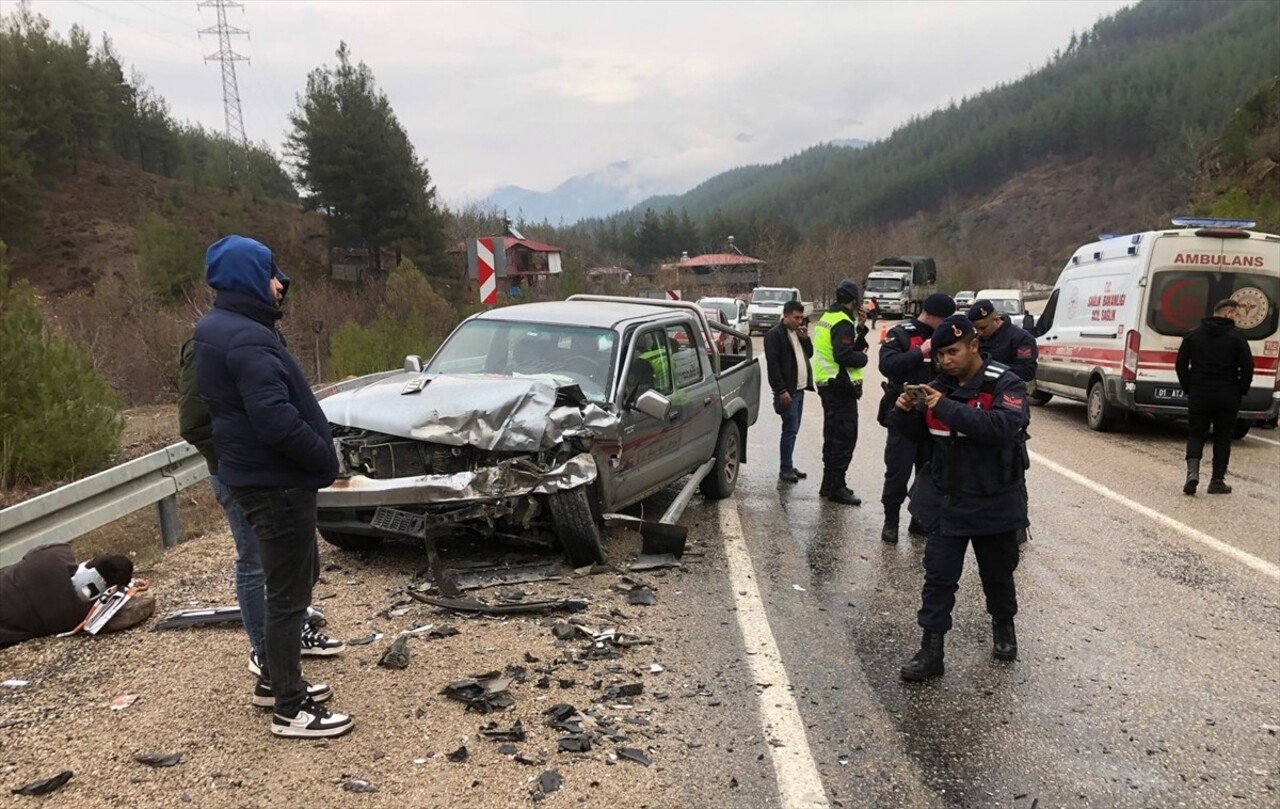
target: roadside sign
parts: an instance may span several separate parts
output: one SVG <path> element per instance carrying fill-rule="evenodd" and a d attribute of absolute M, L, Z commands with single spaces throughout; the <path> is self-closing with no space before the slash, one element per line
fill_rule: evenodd
<path fill-rule="evenodd" d="M 502 237 L 469 238 L 467 242 L 468 262 L 468 276 L 478 281 L 480 300 L 483 305 L 491 306 L 497 303 L 497 278 L 506 277 L 505 258 L 505 243 Z"/>
<path fill-rule="evenodd" d="M 666 297 L 670 300 L 676 301 L 681 300 L 681 291 L 677 289 L 668 289 L 666 292 Z"/>

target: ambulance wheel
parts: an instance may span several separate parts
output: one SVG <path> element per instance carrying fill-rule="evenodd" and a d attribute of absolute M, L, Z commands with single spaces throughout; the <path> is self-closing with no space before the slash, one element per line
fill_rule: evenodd
<path fill-rule="evenodd" d="M 1240 440 L 1246 437 L 1253 425 L 1248 421 L 1238 420 L 1232 432 L 1232 438 L 1236 440 Z"/>
<path fill-rule="evenodd" d="M 1045 405 L 1051 400 L 1053 395 L 1050 393 L 1037 390 L 1030 393 L 1030 399 L 1033 404 L 1038 405 Z"/>
<path fill-rule="evenodd" d="M 1096 380 L 1091 386 L 1088 393 L 1086 414 L 1088 427 L 1093 430 L 1101 432 L 1108 432 L 1112 429 L 1115 418 L 1115 408 L 1107 401 L 1104 384 L 1101 380 Z"/>

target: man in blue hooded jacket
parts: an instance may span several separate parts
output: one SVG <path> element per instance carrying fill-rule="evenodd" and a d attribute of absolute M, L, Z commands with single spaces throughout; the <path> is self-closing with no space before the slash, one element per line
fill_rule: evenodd
<path fill-rule="evenodd" d="M 304 375 L 276 329 L 284 287 L 270 249 L 255 240 L 233 234 L 216 241 L 206 252 L 206 281 L 216 292 L 214 306 L 196 325 L 194 343 L 197 390 L 210 410 L 219 475 L 258 537 L 266 586 L 265 663 L 259 688 L 275 709 L 270 732 L 278 736 L 310 738 L 340 736 L 353 728 L 351 717 L 329 711 L 319 704 L 333 693 L 326 687 L 309 686 L 300 676 L 301 634 L 320 566 L 316 541 L 316 492 L 336 480 L 338 468 L 329 425 Z"/>

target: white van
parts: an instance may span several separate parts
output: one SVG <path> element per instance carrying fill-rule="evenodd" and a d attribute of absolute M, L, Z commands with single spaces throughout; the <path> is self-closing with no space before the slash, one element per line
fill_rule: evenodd
<path fill-rule="evenodd" d="M 1003 289 L 992 288 L 979 290 L 974 296 L 969 305 L 981 300 L 989 300 L 1004 319 L 1029 331 L 1034 328 L 1035 318 L 1028 313 L 1024 296 L 1024 292 L 1020 289 L 1009 288 Z M 957 298 L 957 307 L 959 302 Z"/>
<path fill-rule="evenodd" d="M 1248 340 L 1256 362 L 1253 387 L 1242 403 L 1236 435 L 1241 438 L 1257 420 L 1274 418 L 1280 405 L 1280 379 L 1276 372 L 1280 349 L 1280 236 L 1251 231 L 1255 223 L 1232 220 L 1174 219 L 1175 228 L 1104 239 L 1079 248 L 1062 271 L 1036 327 L 1039 362 L 1033 401 L 1043 404 L 1055 395 L 1087 403 L 1087 423 L 1093 430 L 1108 431 L 1124 412 L 1186 419 L 1187 402 L 1173 368 L 1183 336 L 1207 317 L 1218 300 L 1233 298 L 1240 304 L 1237 324 Z"/>

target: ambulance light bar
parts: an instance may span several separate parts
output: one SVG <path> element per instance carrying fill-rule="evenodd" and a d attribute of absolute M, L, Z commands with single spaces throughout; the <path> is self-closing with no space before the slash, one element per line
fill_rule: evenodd
<path fill-rule="evenodd" d="M 1256 221 L 1248 220 L 1184 217 L 1179 217 L 1171 220 L 1173 226 L 1191 228 L 1230 228 L 1251 229 L 1257 226 Z"/>

